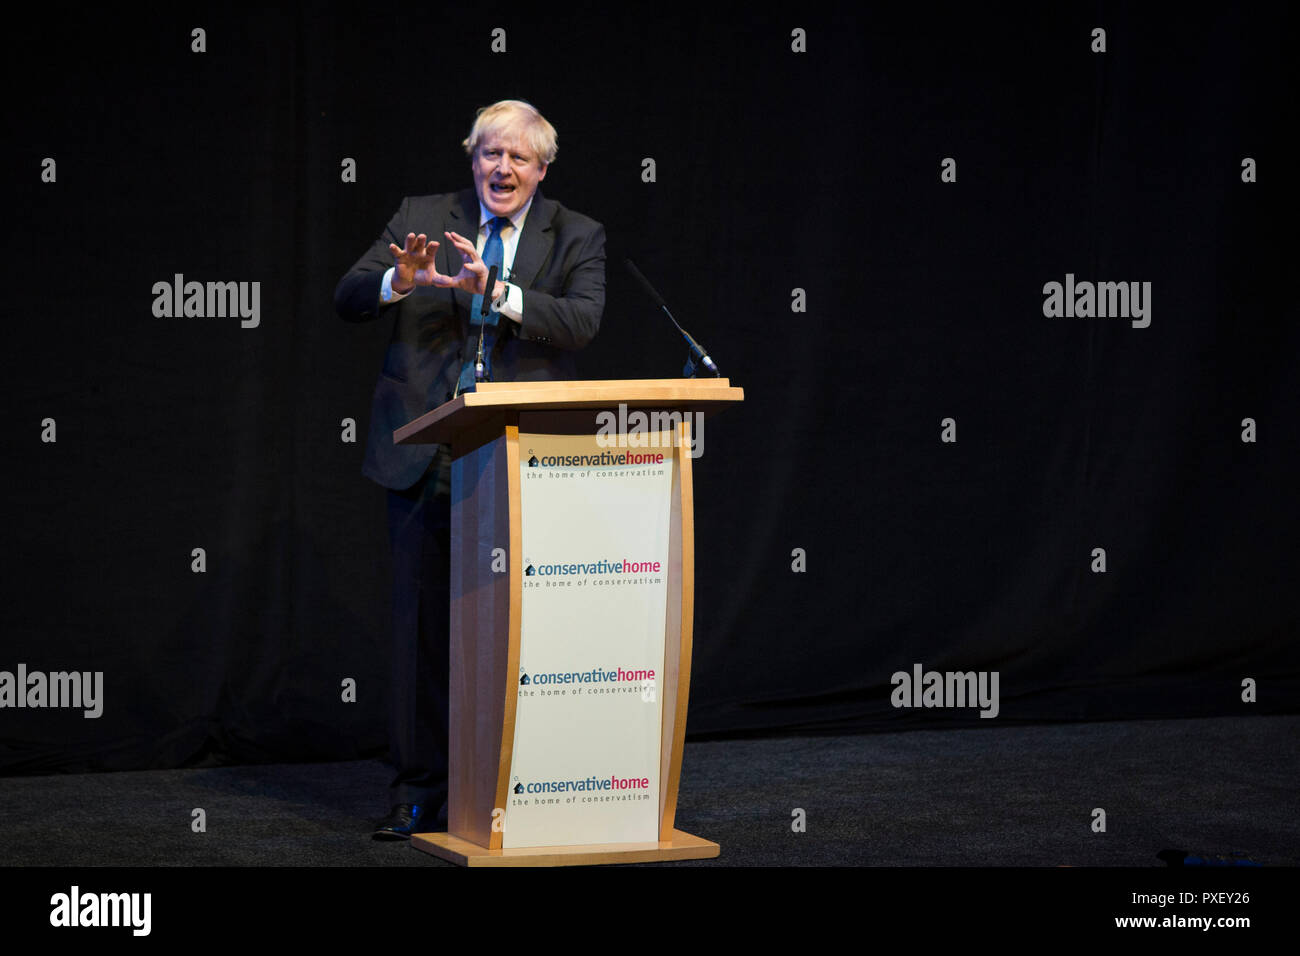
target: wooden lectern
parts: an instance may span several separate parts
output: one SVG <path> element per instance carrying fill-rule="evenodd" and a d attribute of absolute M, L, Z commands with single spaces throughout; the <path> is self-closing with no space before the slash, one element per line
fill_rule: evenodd
<path fill-rule="evenodd" d="M 448 833 L 415 834 L 414 847 L 467 866 L 549 866 L 710 858 L 719 855 L 719 844 L 674 829 L 689 691 L 692 637 L 694 558 L 691 458 L 705 415 L 743 400 L 743 390 L 722 379 L 485 383 L 396 430 L 395 443 L 444 443 L 452 448 L 449 800 Z"/>

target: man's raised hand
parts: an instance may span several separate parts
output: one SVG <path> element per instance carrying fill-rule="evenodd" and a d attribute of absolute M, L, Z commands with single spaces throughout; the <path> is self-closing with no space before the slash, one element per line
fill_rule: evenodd
<path fill-rule="evenodd" d="M 455 232 L 445 232 L 445 236 L 452 244 L 462 258 L 462 269 L 453 277 L 434 274 L 433 284 L 442 287 L 455 287 L 473 295 L 483 294 L 486 287 L 486 279 L 489 271 L 476 250 L 475 244 Z"/>
<path fill-rule="evenodd" d="M 435 263 L 435 257 L 439 242 L 429 242 L 426 235 L 409 233 L 405 241 L 405 249 L 390 242 L 390 251 L 394 257 L 394 275 L 391 286 L 395 292 L 406 293 L 410 291 L 417 285 L 443 284 L 436 280 L 448 278 L 437 273 Z"/>

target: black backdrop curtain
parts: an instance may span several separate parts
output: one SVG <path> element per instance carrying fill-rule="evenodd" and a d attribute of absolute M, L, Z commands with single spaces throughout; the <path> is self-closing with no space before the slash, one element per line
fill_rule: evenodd
<path fill-rule="evenodd" d="M 1 767 L 10 772 L 179 766 L 196 762 L 343 759 L 383 752 L 389 587 L 383 491 L 359 475 L 371 391 L 390 328 L 343 324 L 331 309 L 335 281 L 378 234 L 403 196 L 469 186 L 462 141 L 476 108 L 507 96 L 532 100 L 558 128 L 561 148 L 542 191 L 608 228 L 608 297 L 601 333 L 579 359 L 584 378 L 673 377 L 685 358 L 680 340 L 620 267 L 631 255 L 748 399 L 707 425 L 696 471 L 697 596 L 691 734 L 1288 712 L 1300 702 L 1296 643 L 1297 329 L 1294 283 L 1296 187 L 1286 143 L 1297 92 L 1293 18 L 1283 7 L 1166 12 L 1097 4 L 1029 12 L 847 12 L 801 5 L 778 17 L 681 18 L 629 8 L 467 12 L 424 4 L 410 18 L 309 5 L 251 12 L 173 3 L 145 13 L 29 14 L 8 35 L 5 183 L 9 247 L 4 323 L 6 537 L 0 670 L 103 671 L 103 716 L 53 709 L 0 709 Z M 891 674 L 913 668 L 1000 673 L 999 715 L 891 707 Z M 1044 283 L 1077 280 L 1151 283 L 1149 322 L 1044 316 Z M 260 319 L 155 317 L 153 285 L 185 279 L 260 283 Z M 506 53 L 490 52 L 495 27 L 505 29 Z M 1244 679 L 1257 681 L 1258 702 L 1242 702 Z"/>

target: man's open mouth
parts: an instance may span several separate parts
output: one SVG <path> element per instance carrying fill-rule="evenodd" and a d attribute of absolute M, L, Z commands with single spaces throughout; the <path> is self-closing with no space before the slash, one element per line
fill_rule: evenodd
<path fill-rule="evenodd" d="M 490 187 L 494 193 L 509 193 L 515 191 L 515 186 L 510 184 L 500 183 L 493 183 Z"/>

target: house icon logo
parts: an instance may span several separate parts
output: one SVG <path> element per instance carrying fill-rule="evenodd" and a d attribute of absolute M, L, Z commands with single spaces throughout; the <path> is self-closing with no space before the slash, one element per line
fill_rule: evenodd
<path fill-rule="evenodd" d="M 524 572 L 526 576 L 535 576 L 536 572 L 535 568 L 531 563 L 526 567 Z"/>
<path fill-rule="evenodd" d="M 528 685 L 532 682 L 526 673 L 521 676 L 519 683 L 522 687 Z"/>
<path fill-rule="evenodd" d="M 530 457 L 528 460 L 528 466 L 531 468 L 535 468 L 539 466 L 540 462 L 538 458 L 530 451 Z"/>
<path fill-rule="evenodd" d="M 521 794 L 525 792 L 524 784 L 520 783 L 516 783 L 515 787 L 513 789 L 514 794 Z"/>

